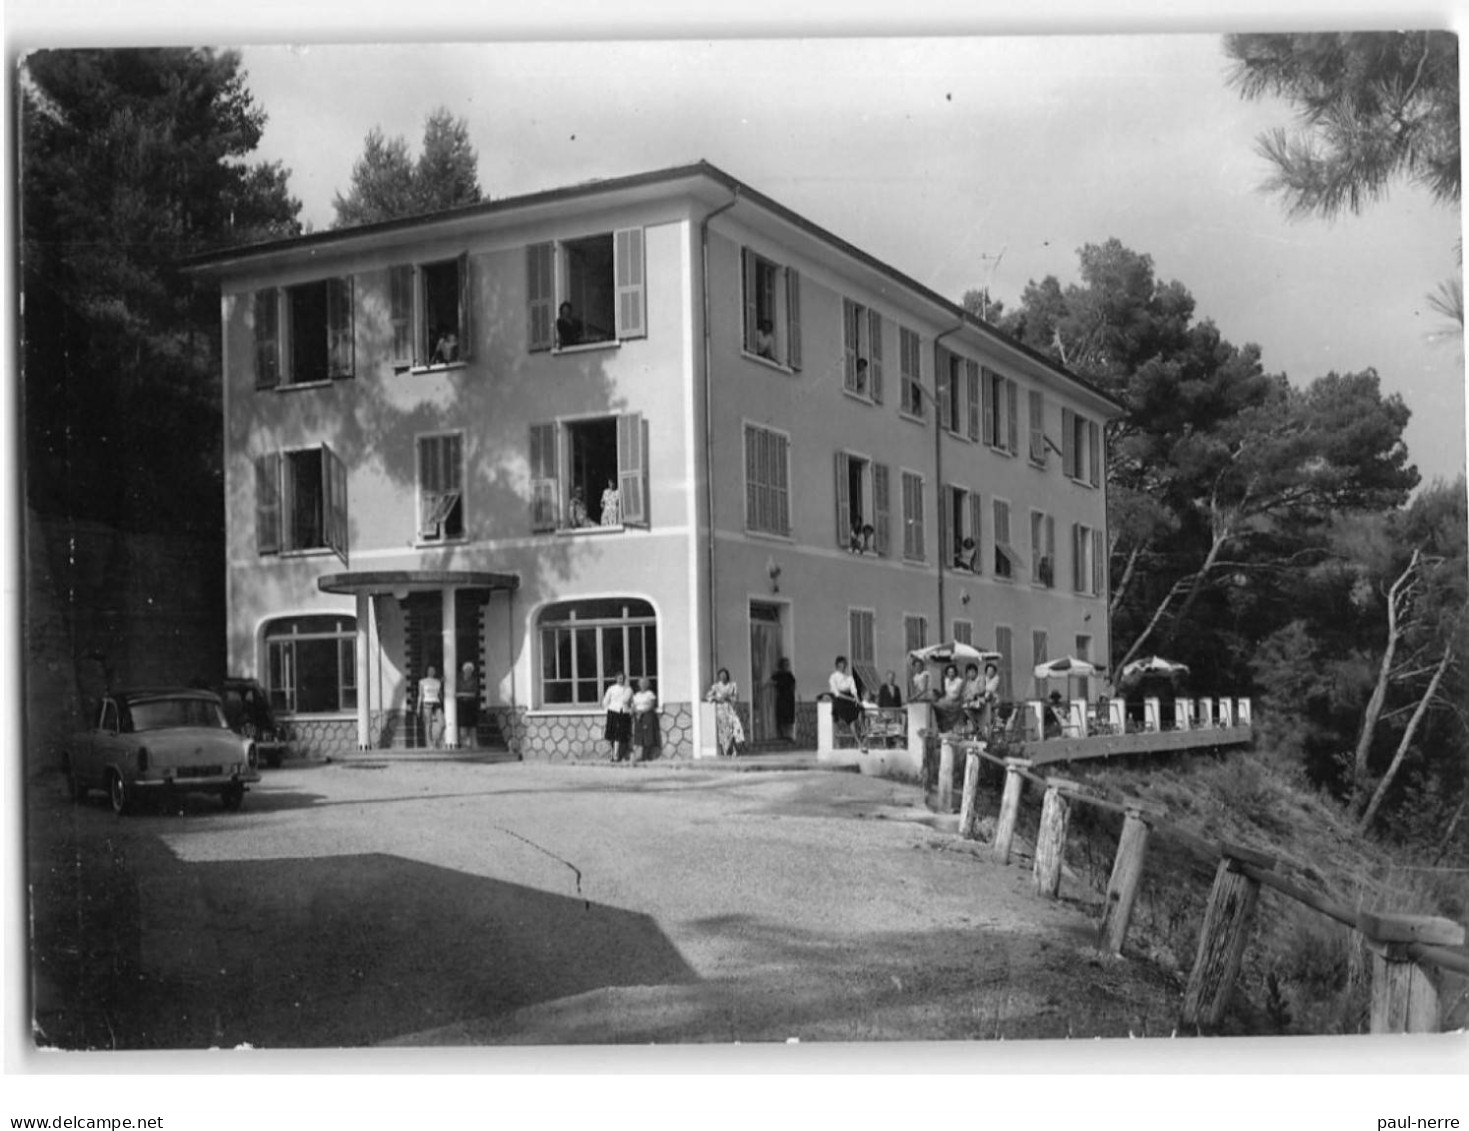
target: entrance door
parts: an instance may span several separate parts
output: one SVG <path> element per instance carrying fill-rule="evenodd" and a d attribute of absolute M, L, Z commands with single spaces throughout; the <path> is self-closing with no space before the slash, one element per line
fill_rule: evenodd
<path fill-rule="evenodd" d="M 776 720 L 775 703 L 775 687 L 771 680 L 783 651 L 783 638 L 780 606 L 752 601 L 749 610 L 751 631 L 752 741 L 757 743 L 776 740 L 779 736 Z"/>

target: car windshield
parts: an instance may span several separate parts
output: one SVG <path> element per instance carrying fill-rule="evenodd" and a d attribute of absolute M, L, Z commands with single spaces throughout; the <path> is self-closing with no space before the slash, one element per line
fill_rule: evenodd
<path fill-rule="evenodd" d="M 172 699 L 156 699 L 131 704 L 130 709 L 133 731 L 142 731 L 176 727 L 200 727 L 225 728 L 226 724 L 219 704 L 212 700 L 196 698 L 176 698 Z"/>

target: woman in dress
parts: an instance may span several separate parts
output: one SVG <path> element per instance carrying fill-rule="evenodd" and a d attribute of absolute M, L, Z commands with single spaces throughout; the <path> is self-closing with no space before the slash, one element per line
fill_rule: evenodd
<path fill-rule="evenodd" d="M 738 696 L 738 687 L 730 677 L 728 669 L 720 668 L 715 681 L 705 698 L 715 704 L 717 745 L 720 756 L 736 757 L 745 740 L 742 724 L 734 706 Z"/>
<path fill-rule="evenodd" d="M 635 761 L 646 761 L 651 759 L 661 745 L 657 706 L 657 696 L 648 677 L 640 677 L 637 690 L 632 697 L 632 741 L 638 752 Z"/>
<path fill-rule="evenodd" d="M 612 479 L 607 479 L 607 485 L 601 497 L 601 504 L 600 525 L 605 527 L 612 526 L 619 526 L 622 522 L 620 500 L 620 495 L 616 485 Z"/>
<path fill-rule="evenodd" d="M 911 663 L 911 671 L 909 696 L 911 701 L 924 701 L 933 699 L 932 680 L 930 671 L 922 659 L 914 658 Z"/>
<path fill-rule="evenodd" d="M 614 763 L 627 760 L 631 735 L 631 702 L 634 694 L 627 683 L 625 674 L 619 671 L 604 696 L 603 705 L 607 712 L 604 738 L 611 746 Z"/>
<path fill-rule="evenodd" d="M 936 725 L 940 732 L 951 732 L 963 721 L 962 703 L 965 682 L 959 674 L 956 664 L 950 663 L 945 666 L 941 683 L 941 693 L 935 704 L 934 716 Z"/>
<path fill-rule="evenodd" d="M 858 694 L 856 682 L 847 670 L 847 659 L 843 656 L 837 656 L 834 662 L 834 669 L 829 678 L 829 687 L 832 699 L 833 722 L 846 724 L 858 741 L 859 749 L 865 753 L 867 749 L 865 730 L 862 719 L 863 709 Z"/>

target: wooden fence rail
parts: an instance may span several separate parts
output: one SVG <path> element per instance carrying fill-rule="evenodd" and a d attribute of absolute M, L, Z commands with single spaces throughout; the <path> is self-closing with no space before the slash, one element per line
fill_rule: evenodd
<path fill-rule="evenodd" d="M 1217 866 L 1200 933 L 1198 951 L 1183 995 L 1183 1023 L 1210 1028 L 1223 1019 L 1239 969 L 1262 885 L 1351 929 L 1362 937 L 1372 957 L 1370 1028 L 1373 1033 L 1438 1032 L 1443 1024 L 1435 970 L 1469 975 L 1469 953 L 1464 952 L 1465 926 L 1440 917 L 1379 914 L 1355 910 L 1276 874 L 1276 858 L 1246 847 L 1212 841 L 1166 820 L 1166 809 L 1134 797 L 1118 802 L 1092 795 L 1072 780 L 1036 773 L 1030 760 L 992 755 L 982 742 L 954 742 L 944 738 L 940 750 L 939 805 L 950 812 L 956 754 L 963 750 L 965 767 L 959 831 L 966 839 L 978 839 L 979 763 L 986 760 L 1004 769 L 1005 777 L 992 845 L 993 859 L 1002 864 L 1009 862 L 1025 782 L 1041 786 L 1044 796 L 1032 863 L 1037 892 L 1051 898 L 1058 892 L 1071 806 L 1077 802 L 1121 814 L 1124 820 L 1097 931 L 1098 948 L 1120 954 L 1144 869 L 1150 836 L 1164 835 Z"/>

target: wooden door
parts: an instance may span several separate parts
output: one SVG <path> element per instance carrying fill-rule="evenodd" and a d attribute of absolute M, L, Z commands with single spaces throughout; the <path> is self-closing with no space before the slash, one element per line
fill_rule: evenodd
<path fill-rule="evenodd" d="M 779 737 L 775 708 L 775 688 L 771 680 L 783 651 L 782 631 L 779 606 L 754 603 L 750 606 L 751 644 L 752 729 L 751 742 L 773 741 Z"/>

